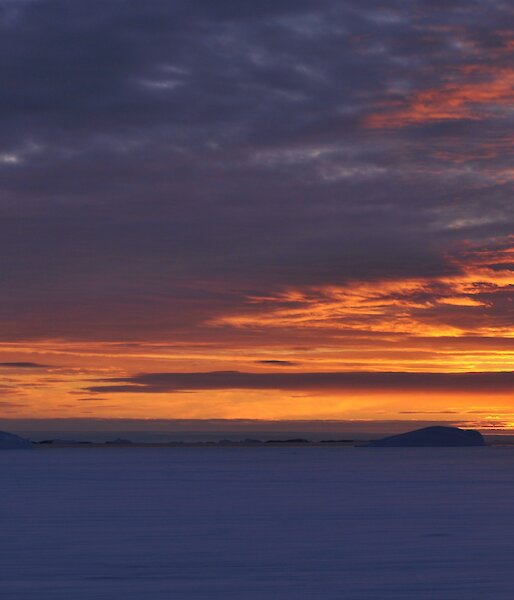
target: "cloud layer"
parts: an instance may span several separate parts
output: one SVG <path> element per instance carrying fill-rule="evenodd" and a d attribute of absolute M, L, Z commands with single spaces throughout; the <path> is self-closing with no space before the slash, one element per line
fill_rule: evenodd
<path fill-rule="evenodd" d="M 141 374 L 126 378 L 114 378 L 109 381 L 110 385 L 93 386 L 86 389 L 91 392 L 164 393 L 203 390 L 227 390 L 231 389 L 244 390 L 295 390 L 343 392 L 362 391 L 388 392 L 417 391 L 431 392 L 488 393 L 492 394 L 497 393 L 514 392 L 514 372 L 474 373 L 427 373 L 361 372 L 325 373 L 321 372 L 273 373 L 245 373 L 234 371 L 226 372 L 194 373 L 153 373 Z"/>
<path fill-rule="evenodd" d="M 473 372 L 510 371 L 513 363 L 514 216 L 513 7 L 500 0 L 319 1 L 157 0 L 147 3 L 96 0 L 71 4 L 63 0 L 0 0 L 0 250 L 3 265 L 0 304 L 0 349 L 7 365 L 28 371 L 41 363 L 66 365 L 62 381 L 33 381 L 56 390 L 64 409 L 66 394 L 88 385 L 79 378 L 122 377 L 119 386 L 140 386 L 131 374 L 163 370 L 175 373 L 170 391 L 192 372 L 237 371 L 270 371 L 251 380 L 257 387 L 279 379 L 288 390 L 288 369 L 323 373 L 345 371 Z M 33 396 L 37 410 L 49 400 Z M 415 379 L 434 387 L 435 379 Z M 156 382 L 143 384 L 152 392 Z"/>
<path fill-rule="evenodd" d="M 235 304 L 246 291 L 260 293 L 289 284 L 324 284 L 356 279 L 434 277 L 453 270 L 443 252 L 460 240 L 482 241 L 504 235 L 512 226 L 511 56 L 513 39 L 506 25 L 513 10 L 502 2 L 445 3 L 405 2 L 280 2 L 280 8 L 271 3 L 199 2 L 106 3 L 94 1 L 71 7 L 67 2 L 41 0 L 34 2 L 2 2 L 0 49 L 5 59 L 0 75 L 0 181 L 3 211 L 0 250 L 10 266 L 6 273 L 9 292 L 1 298 L 4 337 L 48 336 L 48 315 L 60 312 L 51 329 L 57 336 L 144 337 L 151 328 L 174 333 L 185 320 L 188 330 L 222 308 Z M 159 328 L 145 317 L 148 307 L 158 314 Z M 135 324 L 127 333 L 127 318 Z"/>

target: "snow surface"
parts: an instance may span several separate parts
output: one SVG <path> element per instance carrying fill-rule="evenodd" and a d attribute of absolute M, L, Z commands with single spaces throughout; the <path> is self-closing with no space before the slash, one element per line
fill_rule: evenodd
<path fill-rule="evenodd" d="M 0 452 L 1 496 L 0 595 L 10 600 L 134 600 L 259 599 L 402 600 L 512 600 L 514 596 L 514 448 L 415 448 L 395 449 L 312 447 L 298 448 L 39 449 L 31 453 Z"/>

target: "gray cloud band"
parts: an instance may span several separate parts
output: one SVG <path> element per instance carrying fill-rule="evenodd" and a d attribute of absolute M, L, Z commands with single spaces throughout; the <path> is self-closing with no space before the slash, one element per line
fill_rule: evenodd
<path fill-rule="evenodd" d="M 399 391 L 485 393 L 505 393 L 514 391 L 514 372 L 468 373 L 426 373 L 362 372 L 308 373 L 247 373 L 234 371 L 222 372 L 202 373 L 147 373 L 125 378 L 115 378 L 106 380 L 106 384 L 88 387 L 86 391 L 98 393 L 169 393 L 185 391 L 239 389 L 309 391 Z"/>

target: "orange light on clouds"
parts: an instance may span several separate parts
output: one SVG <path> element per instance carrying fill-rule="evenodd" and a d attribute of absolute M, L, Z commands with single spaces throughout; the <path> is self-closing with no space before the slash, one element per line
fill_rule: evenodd
<path fill-rule="evenodd" d="M 224 316 L 213 321 L 213 325 L 228 325 L 238 327 L 300 328 L 327 328 L 365 332 L 394 333 L 433 337 L 472 335 L 500 335 L 504 337 L 514 337 L 514 332 L 509 321 L 495 321 L 486 310 L 514 287 L 514 272 L 509 268 L 502 269 L 498 267 L 514 264 L 513 247 L 508 246 L 495 251 L 472 249 L 465 250 L 459 258 L 452 260 L 456 273 L 452 275 L 411 279 L 364 281 L 350 281 L 341 286 L 324 286 L 285 290 L 273 295 L 248 298 L 248 310 L 238 314 Z M 444 307 L 460 307 L 462 311 L 450 312 Z"/>
<path fill-rule="evenodd" d="M 489 244 L 488 248 L 467 245 L 449 261 L 453 274 L 437 277 L 348 282 L 338 285 L 288 289 L 244 300 L 238 313 L 218 314 L 203 325 L 211 337 L 209 342 L 167 344 L 150 340 L 134 343 L 52 340 L 0 344 L 3 379 L 0 415 L 5 418 L 17 417 L 46 418 L 58 417 L 137 418 L 341 419 L 358 420 L 374 419 L 431 420 L 480 424 L 487 428 L 510 428 L 514 420 L 510 391 L 470 389 L 463 393 L 435 390 L 350 390 L 325 388 L 305 390 L 259 389 L 203 389 L 150 393 L 143 388 L 120 393 L 109 392 L 110 382 L 139 372 L 158 373 L 178 372 L 305 373 L 345 372 L 454 373 L 513 371 L 514 359 L 514 329 L 502 307 L 509 299 L 514 280 L 512 268 L 514 246 L 512 237 Z M 106 386 L 99 394 L 87 390 L 94 386 Z"/>
<path fill-rule="evenodd" d="M 403 99 L 390 100 L 384 103 L 380 110 L 365 118 L 365 125 L 371 129 L 391 128 L 395 129 L 415 125 L 464 119 L 471 120 L 481 120 L 502 111 L 510 111 L 514 100 L 514 70 L 510 67 L 496 67 L 489 65 L 469 64 L 452 73 L 445 73 L 444 82 L 432 88 L 414 92 Z M 511 39 L 501 52 L 507 54 L 512 51 L 510 44 L 514 43 Z"/>

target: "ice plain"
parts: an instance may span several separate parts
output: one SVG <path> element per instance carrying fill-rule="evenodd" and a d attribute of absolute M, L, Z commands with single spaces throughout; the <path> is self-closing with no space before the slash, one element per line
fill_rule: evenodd
<path fill-rule="evenodd" d="M 325 447 L 291 448 L 233 448 L 82 448 L 0 452 L 1 496 L 0 595 L 8 600 L 146 600 L 192 600 L 201 599 L 248 600 L 315 599 L 334 600 L 511 600 L 514 596 L 514 447 L 389 449 Z"/>

